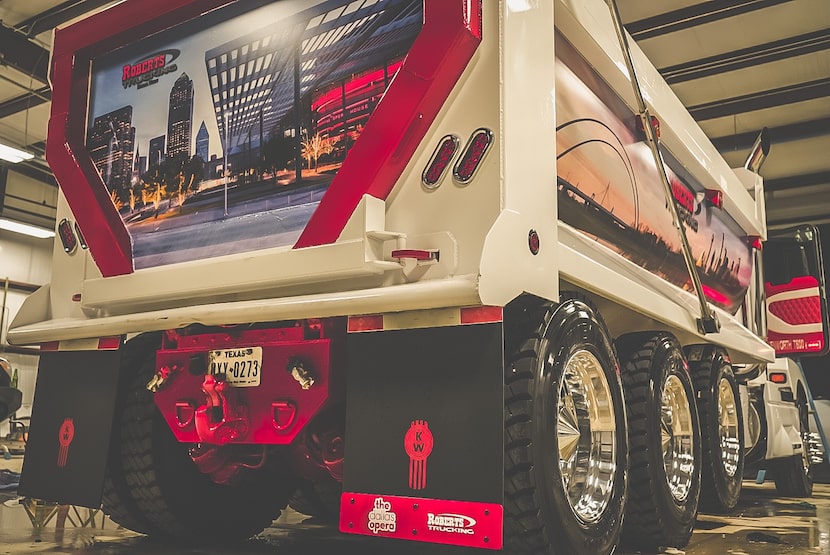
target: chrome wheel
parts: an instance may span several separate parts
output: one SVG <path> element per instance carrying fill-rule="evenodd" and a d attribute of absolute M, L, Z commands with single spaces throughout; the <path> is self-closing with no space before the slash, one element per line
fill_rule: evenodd
<path fill-rule="evenodd" d="M 599 520 L 607 508 L 614 492 L 614 478 L 616 471 L 616 423 L 611 390 L 600 361 L 588 350 L 578 350 L 566 361 L 558 398 L 558 411 L 557 434 L 561 480 L 570 508 L 582 523 L 591 523 Z"/>
<path fill-rule="evenodd" d="M 723 460 L 724 470 L 730 478 L 736 475 L 739 465 L 741 448 L 740 444 L 738 418 L 738 406 L 730 382 L 723 377 L 718 383 L 718 429 Z"/>
<path fill-rule="evenodd" d="M 690 402 L 683 384 L 677 376 L 671 374 L 665 383 L 662 395 L 661 418 L 661 437 L 662 455 L 666 478 L 671 496 L 676 503 L 683 503 L 687 498 L 692 486 L 695 469 L 694 448 L 694 424 L 690 407 Z"/>

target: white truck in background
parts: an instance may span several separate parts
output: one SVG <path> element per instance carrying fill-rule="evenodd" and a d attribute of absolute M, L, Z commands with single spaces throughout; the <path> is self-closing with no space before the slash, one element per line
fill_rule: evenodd
<path fill-rule="evenodd" d="M 106 510 L 116 522 L 144 534 L 193 543 L 244 539 L 264 529 L 290 501 L 336 522 L 343 533 L 533 553 L 612 553 L 621 541 L 643 548 L 687 545 L 701 505 L 723 512 L 736 507 L 744 474 L 748 383 L 776 359 L 767 337 L 767 298 L 776 292 L 775 339 L 817 353 L 828 347 L 823 277 L 798 273 L 767 286 L 760 259 L 770 260 L 760 165 L 770 145 L 760 139 L 743 168 L 731 170 L 644 54 L 629 43 L 613 1 L 411 0 L 126 0 L 55 32 L 51 74 L 53 91 L 47 157 L 61 188 L 52 282 L 29 297 L 8 331 L 11 342 L 41 345 L 42 353 L 20 494 Z M 818 235 L 805 230 L 782 241 L 818 253 Z"/>

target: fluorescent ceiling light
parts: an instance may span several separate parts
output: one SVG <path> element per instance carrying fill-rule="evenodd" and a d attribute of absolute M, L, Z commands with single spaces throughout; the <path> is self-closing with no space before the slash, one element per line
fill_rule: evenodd
<path fill-rule="evenodd" d="M 37 238 L 53 238 L 55 235 L 54 231 L 39 227 L 11 220 L 4 218 L 0 218 L 0 229 L 22 234 Z"/>
<path fill-rule="evenodd" d="M 0 144 L 0 159 L 13 163 L 18 163 L 23 161 L 32 159 L 35 154 L 1 143 Z"/>

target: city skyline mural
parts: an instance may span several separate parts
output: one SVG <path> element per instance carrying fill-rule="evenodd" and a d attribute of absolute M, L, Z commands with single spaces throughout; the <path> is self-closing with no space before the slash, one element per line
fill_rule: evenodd
<path fill-rule="evenodd" d="M 363 129 L 421 28 L 421 0 L 345 0 L 268 2 L 257 0 L 234 4 L 99 57 L 93 63 L 86 146 L 132 238 L 136 269 L 258 249 L 293 245 Z M 320 107 L 320 100 L 334 95 L 340 100 Z"/>

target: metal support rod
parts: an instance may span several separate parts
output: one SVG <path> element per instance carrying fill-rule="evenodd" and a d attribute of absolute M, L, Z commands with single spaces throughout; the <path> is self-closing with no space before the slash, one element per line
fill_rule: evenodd
<path fill-rule="evenodd" d="M 682 221 L 679 217 L 670 182 L 666 170 L 666 166 L 659 148 L 659 140 L 651 123 L 651 116 L 644 100 L 631 55 L 628 40 L 621 19 L 616 0 L 607 0 L 624 59 L 628 70 L 638 107 L 638 112 L 647 142 L 653 155 L 672 217 L 673 224 L 677 231 L 681 241 L 682 253 L 698 299 L 700 308 L 700 317 L 698 321 L 698 329 L 703 334 L 720 332 L 720 325 L 715 315 L 712 311 L 705 296 L 700 279 Z"/>

